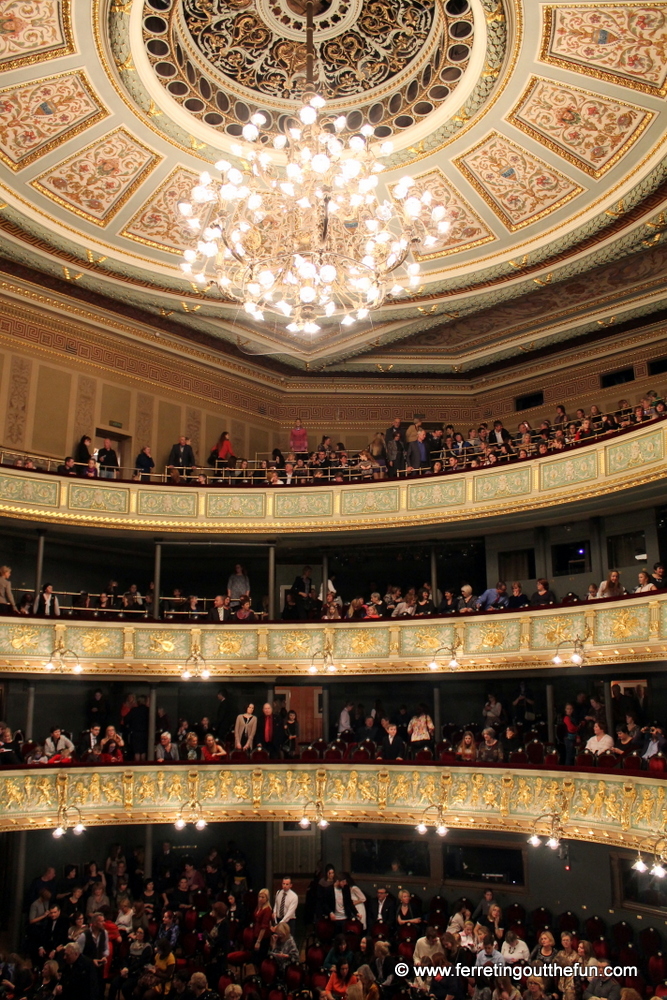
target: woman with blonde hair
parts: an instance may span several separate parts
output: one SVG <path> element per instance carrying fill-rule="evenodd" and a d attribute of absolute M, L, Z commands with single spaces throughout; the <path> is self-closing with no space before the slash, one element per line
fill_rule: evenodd
<path fill-rule="evenodd" d="M 259 963 L 266 957 L 271 942 L 270 933 L 272 921 L 272 909 L 270 903 L 270 894 L 267 888 L 259 890 L 256 907 L 254 911 L 251 924 L 253 935 L 253 948 Z"/>
<path fill-rule="evenodd" d="M 271 943 L 269 951 L 269 956 L 275 959 L 280 967 L 283 968 L 290 962 L 298 962 L 299 958 L 299 953 L 298 948 L 292 936 L 291 928 L 287 922 L 282 921 L 275 926 L 275 930 L 271 937 Z"/>
<path fill-rule="evenodd" d="M 477 757 L 477 745 L 472 732 L 468 730 L 464 732 L 463 736 L 456 749 L 456 755 L 459 759 L 467 761 L 475 761 Z"/>
<path fill-rule="evenodd" d="M 544 981 L 540 978 L 536 976 L 529 976 L 525 982 L 526 988 L 523 993 L 523 1000 L 547 1000 L 545 989 Z"/>
<path fill-rule="evenodd" d="M 501 925 L 502 917 L 502 912 L 500 907 L 497 903 L 492 902 L 489 907 L 487 915 L 480 918 L 479 923 L 485 929 L 485 933 L 493 936 L 494 941 L 501 942 L 504 935 L 504 929 Z"/>
<path fill-rule="evenodd" d="M 362 1000 L 379 1000 L 380 996 L 380 992 L 376 982 L 376 977 L 372 970 L 368 964 L 362 964 L 356 971 L 356 975 L 359 981 L 358 985 L 362 988 Z M 353 996 L 348 989 L 348 999 L 353 1000 Z"/>

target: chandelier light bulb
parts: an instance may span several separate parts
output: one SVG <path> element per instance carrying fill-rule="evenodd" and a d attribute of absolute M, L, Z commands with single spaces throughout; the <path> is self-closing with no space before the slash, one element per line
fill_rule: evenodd
<path fill-rule="evenodd" d="M 528 842 L 531 846 L 536 847 L 540 846 L 542 842 L 540 838 L 534 833 L 528 838 Z"/>
<path fill-rule="evenodd" d="M 184 829 L 186 825 L 185 821 L 180 815 L 174 823 L 175 829 L 180 831 Z"/>
<path fill-rule="evenodd" d="M 563 662 L 561 657 L 557 654 L 552 658 L 552 662 L 556 665 L 560 665 Z"/>
<path fill-rule="evenodd" d="M 182 671 L 181 676 L 182 680 L 189 680 L 192 676 L 190 671 L 187 668 Z"/>
<path fill-rule="evenodd" d="M 48 671 L 53 671 L 54 669 L 54 663 L 50 659 L 45 665 L 45 669 Z"/>
<path fill-rule="evenodd" d="M 428 665 L 429 669 L 433 671 L 437 671 L 439 666 L 436 660 L 434 658 Z"/>
<path fill-rule="evenodd" d="M 310 827 L 310 822 L 307 816 L 305 815 L 304 815 L 299 822 L 299 824 L 302 829 L 306 829 Z"/>
<path fill-rule="evenodd" d="M 78 822 L 73 828 L 73 833 L 76 835 L 81 835 L 85 831 L 85 827 L 82 822 Z"/>
<path fill-rule="evenodd" d="M 441 837 L 446 836 L 448 832 L 448 828 L 443 823 L 439 823 L 436 827 L 436 834 Z"/>
<path fill-rule="evenodd" d="M 202 669 L 201 674 L 202 679 L 206 680 L 210 679 L 211 674 L 209 670 L 205 667 L 206 668 Z"/>
<path fill-rule="evenodd" d="M 655 862 L 650 870 L 650 874 L 653 876 L 661 879 L 664 878 L 667 873 L 667 871 L 660 862 Z"/>
<path fill-rule="evenodd" d="M 75 674 L 79 674 L 82 672 L 83 668 L 80 662 L 77 662 L 73 667 L 73 671 Z"/>
<path fill-rule="evenodd" d="M 583 663 L 583 658 L 580 653 L 575 651 L 570 658 L 572 663 L 579 666 Z"/>
<path fill-rule="evenodd" d="M 450 669 L 456 669 L 459 667 L 459 663 L 455 656 L 449 661 L 449 665 Z"/>
<path fill-rule="evenodd" d="M 417 832 L 421 835 L 426 834 L 427 830 L 426 824 L 422 821 L 420 821 L 415 828 Z"/>
<path fill-rule="evenodd" d="M 323 830 L 327 828 L 329 824 L 327 820 L 323 817 L 321 817 L 318 821 L 318 827 Z"/>
<path fill-rule="evenodd" d="M 207 821 L 203 818 L 199 818 L 195 824 L 197 831 L 201 831 L 205 829 L 207 825 Z"/>
<path fill-rule="evenodd" d="M 639 854 L 639 856 L 631 867 L 636 871 L 642 873 L 646 872 L 648 869 L 648 867 Z"/>
<path fill-rule="evenodd" d="M 560 845 L 560 840 L 554 836 L 550 836 L 546 842 L 546 846 L 553 850 L 557 849 Z"/>
<path fill-rule="evenodd" d="M 65 833 L 65 829 L 61 826 L 57 826 L 54 830 L 52 834 L 54 838 L 58 839 L 62 837 Z"/>

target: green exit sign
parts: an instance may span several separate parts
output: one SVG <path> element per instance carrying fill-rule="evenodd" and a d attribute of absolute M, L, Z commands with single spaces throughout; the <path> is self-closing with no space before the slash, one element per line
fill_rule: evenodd
<path fill-rule="evenodd" d="M 123 425 L 121 422 L 110 420 L 109 422 L 109 426 L 120 429 L 122 429 Z"/>

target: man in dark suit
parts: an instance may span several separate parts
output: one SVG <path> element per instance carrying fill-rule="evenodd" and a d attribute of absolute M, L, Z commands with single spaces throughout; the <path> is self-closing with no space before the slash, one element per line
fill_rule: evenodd
<path fill-rule="evenodd" d="M 262 715 L 258 722 L 256 737 L 256 742 L 264 747 L 269 753 L 272 759 L 279 759 L 282 755 L 282 747 L 285 741 L 285 730 L 284 723 L 281 717 L 273 712 L 272 706 L 268 703 L 264 703 L 262 711 Z"/>
<path fill-rule="evenodd" d="M 377 891 L 375 900 L 370 900 L 368 905 L 369 919 L 369 927 L 376 923 L 380 922 L 386 925 L 390 931 L 393 931 L 396 915 L 396 903 L 385 887 L 380 887 Z"/>
<path fill-rule="evenodd" d="M 511 435 L 504 427 L 500 420 L 495 420 L 493 428 L 489 435 L 489 443 L 495 446 L 499 446 L 511 443 Z"/>
<path fill-rule="evenodd" d="M 78 756 L 82 759 L 86 759 L 86 755 L 101 741 L 101 728 L 99 724 L 93 724 L 89 729 L 82 732 L 77 749 Z"/>
<path fill-rule="evenodd" d="M 64 953 L 64 963 L 62 973 L 62 1000 L 99 1000 L 100 992 L 100 980 L 95 962 L 82 954 L 79 946 L 72 942 L 65 946 Z"/>
<path fill-rule="evenodd" d="M 53 903 L 48 912 L 48 916 L 40 923 L 40 934 L 41 938 L 39 950 L 40 956 L 43 960 L 57 958 L 68 941 L 69 922 L 62 914 L 61 909 L 58 903 Z"/>
<path fill-rule="evenodd" d="M 324 890 L 323 909 L 328 919 L 334 923 L 336 933 L 344 933 L 345 925 L 348 920 L 357 919 L 357 912 L 352 900 L 348 873 L 341 873 L 334 881 L 332 885 Z"/>
<path fill-rule="evenodd" d="M 407 467 L 416 470 L 422 468 L 426 469 L 430 468 L 430 453 L 425 430 L 420 429 L 417 436 L 417 440 L 411 442 L 408 446 L 407 450 L 406 463 Z"/>
<path fill-rule="evenodd" d="M 214 599 L 213 606 L 209 609 L 206 621 L 218 623 L 232 620 L 233 614 L 230 604 L 230 597 L 218 595 Z"/>
<path fill-rule="evenodd" d="M 310 593 L 313 588 L 311 566 L 304 566 L 303 573 L 296 577 L 291 589 L 294 595 L 299 613 L 301 618 L 307 618 L 306 608 L 307 603 L 310 599 Z"/>
<path fill-rule="evenodd" d="M 391 426 L 385 431 L 385 441 L 392 440 L 394 434 L 399 433 L 401 441 L 405 444 L 405 433 L 401 426 L 401 417 L 395 417 L 392 422 Z"/>
<path fill-rule="evenodd" d="M 387 734 L 383 738 L 378 759 L 387 760 L 404 760 L 407 756 L 405 743 L 398 733 L 396 724 L 390 723 L 387 730 Z"/>
<path fill-rule="evenodd" d="M 169 468 L 176 468 L 188 477 L 196 463 L 194 453 L 192 448 L 185 436 L 181 436 L 178 442 L 172 446 L 167 464 Z"/>

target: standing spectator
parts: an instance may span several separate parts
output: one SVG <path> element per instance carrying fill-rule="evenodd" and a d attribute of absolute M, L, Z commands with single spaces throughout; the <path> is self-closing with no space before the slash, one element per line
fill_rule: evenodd
<path fill-rule="evenodd" d="M 290 710 L 287 715 L 285 726 L 285 739 L 284 748 L 285 756 L 292 758 L 296 757 L 298 752 L 299 730 L 299 725 L 296 711 Z"/>
<path fill-rule="evenodd" d="M 34 612 L 36 616 L 53 617 L 60 617 L 60 609 L 58 599 L 53 590 L 53 585 L 50 583 L 45 583 L 38 598 L 36 607 Z"/>
<path fill-rule="evenodd" d="M 576 744 L 578 733 L 578 727 L 573 719 L 574 711 L 574 707 L 572 703 L 567 703 L 564 708 L 563 723 L 565 730 L 564 738 L 565 760 L 564 762 L 566 766 L 573 766 L 575 761 L 576 749 Z"/>
<path fill-rule="evenodd" d="M 62 972 L 61 992 L 60 997 L 64 1000 L 80 1000 L 84 997 L 88 1000 L 100 1000 L 100 978 L 94 961 L 82 954 L 82 950 L 78 943 L 71 942 L 66 945 L 63 953 L 64 961 Z"/>
<path fill-rule="evenodd" d="M 274 713 L 271 704 L 265 703 L 262 709 L 262 716 L 258 733 L 258 742 L 269 752 L 271 759 L 277 759 L 281 757 L 285 734 L 284 725 L 280 715 Z"/>
<path fill-rule="evenodd" d="M 81 476 L 88 466 L 89 460 L 93 457 L 90 450 L 91 443 L 91 439 L 88 435 L 84 435 L 80 440 L 75 450 L 74 460 L 77 467 L 77 474 Z"/>
<path fill-rule="evenodd" d="M 518 723 L 522 723 L 526 721 L 531 722 L 535 721 L 535 699 L 532 691 L 528 686 L 525 681 L 520 681 L 515 697 L 512 702 L 513 714 L 514 721 Z"/>
<path fill-rule="evenodd" d="M 240 564 L 236 564 L 234 568 L 234 573 L 229 576 L 227 584 L 227 595 L 230 599 L 230 605 L 233 610 L 237 609 L 243 597 L 250 597 L 250 582 L 244 567 Z"/>
<path fill-rule="evenodd" d="M 304 427 L 301 418 L 296 418 L 295 425 L 290 432 L 289 443 L 289 451 L 294 453 L 297 459 L 299 458 L 306 459 L 308 454 L 308 435 L 307 431 Z"/>
<path fill-rule="evenodd" d="M 257 718 L 254 714 L 254 703 L 248 703 L 246 710 L 237 716 L 234 729 L 234 736 L 235 748 L 238 750 L 245 750 L 249 752 L 252 750 L 257 729 Z"/>
<path fill-rule="evenodd" d="M 400 431 L 394 431 L 391 435 L 386 438 L 385 447 L 386 462 L 388 474 L 391 478 L 395 478 L 398 472 L 405 469 L 406 457 L 405 446 L 401 436 Z"/>
<path fill-rule="evenodd" d="M 426 437 L 426 430 L 419 429 L 416 440 L 414 440 L 408 445 L 406 461 L 408 470 L 430 469 L 430 454 Z"/>
<path fill-rule="evenodd" d="M 112 447 L 112 443 L 109 438 L 105 438 L 103 446 L 98 452 L 99 474 L 101 478 L 116 479 L 116 473 L 119 467 L 119 463 L 116 451 Z"/>
<path fill-rule="evenodd" d="M 168 468 L 180 470 L 184 476 L 188 477 L 196 463 L 193 450 L 186 437 L 182 434 L 177 442 L 172 446 L 167 463 Z"/>
<path fill-rule="evenodd" d="M 143 446 L 135 461 L 135 476 L 138 476 L 141 482 L 146 482 L 150 481 L 151 476 L 155 463 L 151 455 L 151 450 L 150 446 Z"/>
<path fill-rule="evenodd" d="M 233 706 L 229 700 L 227 690 L 221 687 L 217 694 L 218 705 L 216 713 L 215 726 L 215 733 L 218 740 L 224 743 L 235 722 L 236 714 Z"/>
<path fill-rule="evenodd" d="M 428 708 L 424 703 L 420 703 L 417 708 L 417 712 L 410 721 L 408 727 L 408 734 L 410 741 L 410 748 L 413 758 L 419 750 L 425 748 L 430 748 L 435 731 L 435 726 L 428 712 Z"/>
<path fill-rule="evenodd" d="M 102 730 L 106 727 L 110 713 L 109 701 L 100 688 L 97 688 L 89 699 L 86 708 L 86 714 L 89 727 L 98 724 Z"/>
<path fill-rule="evenodd" d="M 137 697 L 137 704 L 131 708 L 126 717 L 125 724 L 129 731 L 131 747 L 135 761 L 145 761 L 147 757 L 148 747 L 149 713 L 148 698 L 144 694 Z"/>
<path fill-rule="evenodd" d="M 229 432 L 223 430 L 218 441 L 211 450 L 209 458 L 209 464 L 213 465 L 216 469 L 226 468 L 235 464 L 236 456 L 233 450 L 229 436 Z"/>
<path fill-rule="evenodd" d="M 490 692 L 487 695 L 487 700 L 483 709 L 483 716 L 487 726 L 493 726 L 502 722 L 504 718 L 504 712 L 502 704 L 498 700 L 494 693 Z"/>
<path fill-rule="evenodd" d="M 11 570 L 10 566 L 0 566 L 0 612 L 7 613 L 10 608 L 17 613 L 17 609 L 10 582 Z"/>
<path fill-rule="evenodd" d="M 354 707 L 354 702 L 349 698 L 345 703 L 343 708 L 340 713 L 337 728 L 337 734 L 339 735 L 344 732 L 350 731 L 353 729 L 353 725 L 351 713 Z"/>
<path fill-rule="evenodd" d="M 273 909 L 273 922 L 272 931 L 275 931 L 277 925 L 283 922 L 289 925 L 291 931 L 293 934 L 296 924 L 296 915 L 298 904 L 298 894 L 293 890 L 291 877 L 284 877 L 281 884 L 281 888 L 276 894 Z"/>
<path fill-rule="evenodd" d="M 305 565 L 301 575 L 296 577 L 291 588 L 295 598 L 300 617 L 305 619 L 307 616 L 307 605 L 313 585 L 312 580 L 312 571 L 310 566 Z"/>

